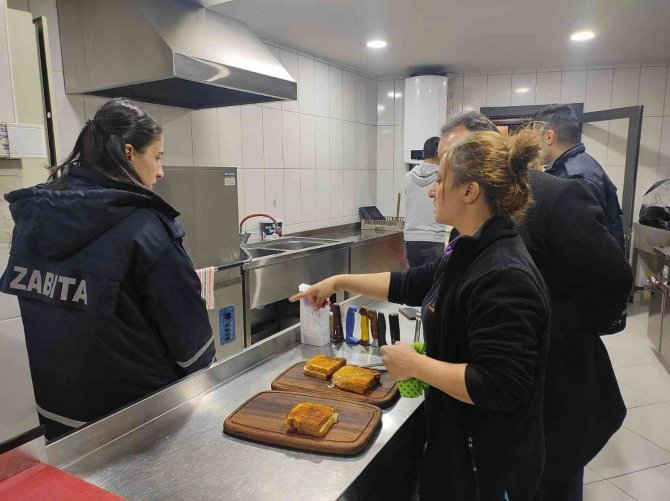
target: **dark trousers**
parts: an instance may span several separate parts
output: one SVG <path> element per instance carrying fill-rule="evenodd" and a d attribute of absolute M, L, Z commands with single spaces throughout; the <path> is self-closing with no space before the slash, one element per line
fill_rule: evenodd
<path fill-rule="evenodd" d="M 410 267 L 415 267 L 435 261 L 442 256 L 444 252 L 445 244 L 438 242 L 414 241 L 405 241 L 406 256 Z"/>
<path fill-rule="evenodd" d="M 582 468 L 573 475 L 560 482 L 553 483 L 550 487 L 546 485 L 542 484 L 540 488 L 541 492 L 535 497 L 533 501 L 583 501 L 583 483 L 584 469 Z"/>

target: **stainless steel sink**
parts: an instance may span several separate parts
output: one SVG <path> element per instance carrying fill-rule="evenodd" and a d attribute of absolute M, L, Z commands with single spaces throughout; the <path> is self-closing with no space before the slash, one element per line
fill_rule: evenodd
<path fill-rule="evenodd" d="M 257 258 L 264 257 L 281 253 L 284 250 L 277 250 L 262 248 L 251 248 L 245 247 L 245 248 L 253 258 Z"/>
<path fill-rule="evenodd" d="M 279 250 L 283 251 L 308 249 L 338 242 L 333 240 L 293 237 L 289 237 L 287 238 L 283 238 L 267 241 L 259 245 L 260 248 Z"/>
<path fill-rule="evenodd" d="M 249 245 L 244 245 L 244 247 L 251 255 L 254 259 L 266 257 L 286 252 L 310 249 L 331 244 L 335 244 L 339 241 L 325 239 L 298 237 L 288 237 L 284 238 L 275 239 Z"/>

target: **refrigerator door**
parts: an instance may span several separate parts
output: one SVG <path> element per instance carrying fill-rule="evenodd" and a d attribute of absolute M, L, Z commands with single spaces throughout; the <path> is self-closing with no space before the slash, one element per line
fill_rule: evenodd
<path fill-rule="evenodd" d="M 192 260 L 196 269 L 211 266 L 221 266 L 241 259 L 240 250 L 237 183 L 237 168 L 207 167 L 164 167 L 165 177 L 156 184 L 155 191 L 181 213 L 178 220 L 185 230 L 184 247 Z"/>

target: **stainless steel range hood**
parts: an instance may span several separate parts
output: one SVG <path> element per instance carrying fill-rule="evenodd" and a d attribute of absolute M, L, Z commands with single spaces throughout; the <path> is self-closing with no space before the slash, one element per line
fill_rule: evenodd
<path fill-rule="evenodd" d="M 182 0 L 58 0 L 58 14 L 66 88 L 67 93 L 82 93 L 110 97 L 127 97 L 145 102 L 195 109 L 283 100 L 297 99 L 297 83 L 264 44 L 241 22 Z"/>

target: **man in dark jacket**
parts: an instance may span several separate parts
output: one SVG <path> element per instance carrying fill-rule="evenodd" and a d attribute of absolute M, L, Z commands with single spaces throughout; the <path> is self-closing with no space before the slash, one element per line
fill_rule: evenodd
<path fill-rule="evenodd" d="M 603 211 L 604 223 L 609 232 L 623 250 L 624 244 L 622 213 L 617 195 L 617 189 L 598 162 L 586 152 L 584 144 L 579 141 L 580 135 L 580 125 L 576 115 L 569 105 L 554 104 L 545 107 L 536 114 L 534 125 L 540 130 L 544 145 L 543 152 L 543 162 L 546 166 L 544 171 L 554 176 L 566 179 L 575 179 L 581 181 L 594 197 Z"/>
<path fill-rule="evenodd" d="M 116 410 L 210 364 L 215 354 L 211 329 L 204 303 L 200 296 L 200 283 L 181 242 L 184 232 L 175 221 L 178 212 L 149 190 L 127 183 L 114 181 L 73 163 L 63 185 L 43 184 L 5 194 L 16 223 L 8 266 L 0 282 L 0 291 L 18 296 L 40 420 L 46 425 L 47 438 L 53 438 Z"/>
<path fill-rule="evenodd" d="M 563 180 L 538 171 L 530 171 L 529 179 L 535 201 L 528 213 L 525 225 L 520 228 L 521 235 L 547 285 L 551 300 L 551 328 L 545 385 L 544 416 L 546 451 L 545 468 L 537 500 L 574 501 L 582 499 L 583 469 L 602 448 L 611 436 L 622 424 L 626 411 L 606 349 L 597 333 L 619 317 L 625 306 L 632 282 L 632 274 L 617 242 L 611 237 L 602 221 L 602 211 L 588 191 L 577 181 Z M 440 153 L 444 152 L 449 143 L 470 132 L 496 129 L 495 125 L 480 113 L 472 112 L 457 117 L 442 128 L 441 134 Z"/>

